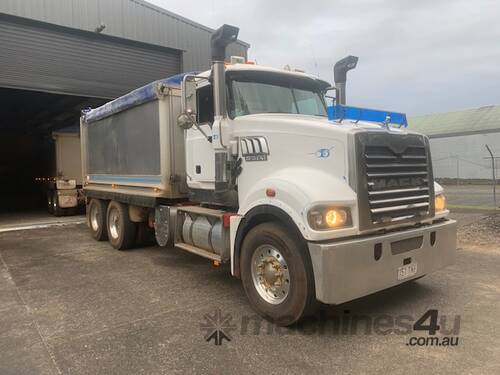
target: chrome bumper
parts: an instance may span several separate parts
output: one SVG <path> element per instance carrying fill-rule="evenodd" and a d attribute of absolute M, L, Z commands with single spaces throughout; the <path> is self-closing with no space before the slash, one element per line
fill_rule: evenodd
<path fill-rule="evenodd" d="M 456 223 L 453 219 L 417 228 L 380 235 L 376 235 L 344 241 L 328 243 L 309 243 L 308 245 L 313 267 L 317 300 L 327 304 L 339 304 L 391 287 L 432 272 L 454 263 L 456 248 Z M 403 280 L 398 280 L 398 268 L 410 262 L 417 263 L 417 274 Z M 375 259 L 375 246 L 382 249 L 380 259 Z M 432 236 L 436 241 L 431 245 Z"/>

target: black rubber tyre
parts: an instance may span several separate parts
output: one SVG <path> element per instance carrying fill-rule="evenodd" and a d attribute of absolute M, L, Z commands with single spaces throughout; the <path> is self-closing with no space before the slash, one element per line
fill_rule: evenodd
<path fill-rule="evenodd" d="M 261 315 L 267 319 L 281 326 L 287 326 L 297 323 L 303 318 L 314 313 L 320 304 L 316 301 L 312 265 L 304 242 L 288 230 L 282 224 L 275 222 L 267 222 L 259 225 L 250 230 L 243 241 L 240 262 L 241 276 L 243 287 L 252 307 Z M 278 250 L 286 262 L 289 278 L 289 288 L 286 296 L 282 302 L 276 304 L 268 302 L 257 289 L 252 274 L 252 261 L 254 253 L 266 246 L 270 246 Z"/>
<path fill-rule="evenodd" d="M 128 249 L 134 246 L 137 233 L 137 225 L 130 220 L 128 210 L 128 206 L 122 203 L 114 201 L 111 201 L 108 206 L 107 210 L 106 221 L 108 240 L 115 249 L 122 250 Z"/>
<path fill-rule="evenodd" d="M 98 241 L 103 241 L 107 240 L 107 228 L 106 224 L 107 206 L 107 202 L 102 200 L 96 199 L 91 199 L 86 209 L 87 223 L 93 238 Z"/>
<path fill-rule="evenodd" d="M 59 205 L 59 203 L 57 191 L 53 191 L 52 194 L 52 206 L 53 206 L 52 210 L 52 214 L 57 217 L 59 216 L 63 216 L 66 212 L 65 209 L 61 208 Z"/>
<path fill-rule="evenodd" d="M 54 198 L 53 193 L 50 189 L 48 192 L 47 190 L 47 209 L 50 215 L 54 213 L 53 206 L 53 200 Z"/>
<path fill-rule="evenodd" d="M 155 236 L 154 229 L 150 228 L 146 222 L 139 222 L 141 223 L 136 223 L 137 228 L 136 243 L 137 246 L 147 246 L 154 245 L 155 243 Z"/>

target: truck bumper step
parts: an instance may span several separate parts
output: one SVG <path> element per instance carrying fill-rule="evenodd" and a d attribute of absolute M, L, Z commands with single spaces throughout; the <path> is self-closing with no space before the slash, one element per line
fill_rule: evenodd
<path fill-rule="evenodd" d="M 182 249 L 194 254 L 198 255 L 215 261 L 222 262 L 221 256 L 212 252 L 206 250 L 201 248 L 197 247 L 184 243 L 176 243 L 174 246 L 180 249 Z"/>

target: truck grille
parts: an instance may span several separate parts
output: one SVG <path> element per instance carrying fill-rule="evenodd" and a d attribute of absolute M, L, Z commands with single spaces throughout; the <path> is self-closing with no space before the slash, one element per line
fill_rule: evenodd
<path fill-rule="evenodd" d="M 411 134 L 403 135 L 384 132 L 367 132 L 358 134 L 356 146 L 360 170 L 358 178 L 358 194 L 360 201 L 360 227 L 364 229 L 384 226 L 401 222 L 418 221 L 434 214 L 434 196 L 433 181 L 428 142 L 425 137 Z"/>

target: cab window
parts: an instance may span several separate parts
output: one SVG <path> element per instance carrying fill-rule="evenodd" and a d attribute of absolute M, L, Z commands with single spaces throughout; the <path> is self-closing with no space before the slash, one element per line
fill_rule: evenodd
<path fill-rule="evenodd" d="M 197 121 L 199 124 L 208 123 L 212 124 L 214 120 L 214 111 L 213 94 L 212 85 L 207 85 L 198 89 L 197 90 Z"/>

